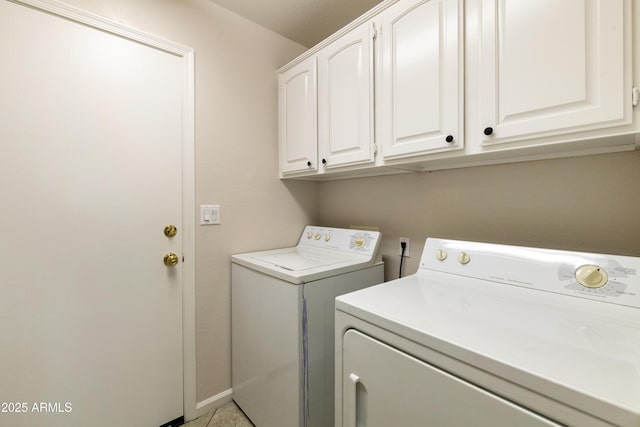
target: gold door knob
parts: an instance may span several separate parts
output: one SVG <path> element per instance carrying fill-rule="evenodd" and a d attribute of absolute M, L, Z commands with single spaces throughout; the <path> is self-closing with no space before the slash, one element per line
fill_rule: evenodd
<path fill-rule="evenodd" d="M 164 257 L 164 264 L 168 267 L 172 267 L 178 264 L 179 260 L 177 254 L 173 253 L 167 253 Z"/>
<path fill-rule="evenodd" d="M 177 234 L 177 230 L 176 226 L 172 225 L 169 225 L 164 228 L 164 232 L 165 236 L 169 237 L 173 237 Z"/>

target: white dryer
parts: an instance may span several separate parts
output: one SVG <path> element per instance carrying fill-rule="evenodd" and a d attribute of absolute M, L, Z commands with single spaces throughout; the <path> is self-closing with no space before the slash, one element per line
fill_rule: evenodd
<path fill-rule="evenodd" d="M 399 427 L 434 426 L 458 427 L 609 426 L 640 426 L 640 258 L 530 248 L 427 238 L 417 274 L 338 297 L 336 303 L 336 426 Z"/>
<path fill-rule="evenodd" d="M 333 424 L 334 386 L 333 382 L 334 362 L 334 302 L 336 296 L 383 282 L 384 274 L 379 248 L 381 239 L 380 232 L 307 226 L 295 247 L 236 255 L 232 256 L 232 383 L 234 400 L 257 427 L 327 427 Z"/>

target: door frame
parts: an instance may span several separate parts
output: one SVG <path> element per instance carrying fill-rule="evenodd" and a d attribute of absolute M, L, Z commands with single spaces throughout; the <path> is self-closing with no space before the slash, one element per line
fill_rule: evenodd
<path fill-rule="evenodd" d="M 134 41 L 179 57 L 182 61 L 181 131 L 182 205 L 182 236 L 183 260 L 181 264 L 183 281 L 182 304 L 183 379 L 183 408 L 185 421 L 196 417 L 196 372 L 195 319 L 195 160 L 195 104 L 194 50 L 189 47 L 128 27 L 111 20 L 54 0 L 6 0 L 11 2 L 64 18 L 114 35 Z"/>

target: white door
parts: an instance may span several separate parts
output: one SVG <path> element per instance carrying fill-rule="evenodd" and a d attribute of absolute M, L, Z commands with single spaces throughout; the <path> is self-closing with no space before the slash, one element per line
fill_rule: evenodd
<path fill-rule="evenodd" d="M 460 0 L 401 0 L 381 13 L 382 25 L 382 91 L 379 102 L 382 134 L 382 153 L 385 159 L 399 158 L 439 151 L 461 149 L 463 145 L 463 92 L 462 55 L 463 51 L 462 22 L 462 6 Z"/>
<path fill-rule="evenodd" d="M 0 171 L 2 183 L 0 257 L 2 264 L 0 301 L 0 402 L 9 403 L 0 414 L 0 425 L 23 426 L 158 426 L 183 415 L 182 306 L 182 269 L 163 265 L 164 253 L 182 254 L 181 157 L 181 57 L 48 13 L 3 0 L 0 4 L 0 50 L 3 56 L 0 83 Z M 162 230 L 171 223 L 177 227 L 178 235 L 169 239 Z"/>
<path fill-rule="evenodd" d="M 558 134 L 628 123 L 631 117 L 624 111 L 630 109 L 631 97 L 630 76 L 627 72 L 631 59 L 625 57 L 625 45 L 630 39 L 630 3 L 626 0 L 547 0 L 527 1 L 505 0 L 480 0 L 480 22 L 477 33 L 481 44 L 478 109 L 481 119 L 480 129 L 466 129 L 481 136 L 484 145 L 516 141 L 541 136 Z"/>
<path fill-rule="evenodd" d="M 280 170 L 282 175 L 306 171 L 312 172 L 317 171 L 317 94 L 316 71 L 316 58 L 313 56 L 279 75 L 279 108 Z"/>
<path fill-rule="evenodd" d="M 342 427 L 377 427 L 400 426 L 412 427 L 431 426 L 464 427 L 527 427 L 560 426 L 551 421 L 434 367 L 354 330 L 348 330 L 343 337 L 343 408 Z"/>
<path fill-rule="evenodd" d="M 373 137 L 373 96 L 374 73 L 373 40 L 375 36 L 375 30 L 372 23 L 365 23 L 322 49 L 318 54 L 318 127 L 320 162 L 320 169 L 325 168 L 373 162 L 375 153 Z"/>

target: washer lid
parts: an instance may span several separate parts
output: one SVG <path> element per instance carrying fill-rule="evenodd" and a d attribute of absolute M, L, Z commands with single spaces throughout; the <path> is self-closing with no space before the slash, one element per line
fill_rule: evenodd
<path fill-rule="evenodd" d="M 289 271 L 301 271 L 324 267 L 328 267 L 337 264 L 347 262 L 355 258 L 352 256 L 342 256 L 336 253 L 322 252 L 318 250 L 304 250 L 304 248 L 291 248 L 294 250 L 266 253 L 259 253 L 252 255 L 253 259 L 279 267 Z"/>
<path fill-rule="evenodd" d="M 640 309 L 578 298 L 423 269 L 417 274 L 338 297 L 335 308 L 454 358 L 616 425 L 640 425 Z"/>
<path fill-rule="evenodd" d="M 303 248 L 299 247 L 279 249 L 267 251 L 233 255 L 232 262 L 264 273 L 294 284 L 306 283 L 371 266 L 375 264 L 369 256 L 355 254 L 343 253 L 315 248 Z"/>

